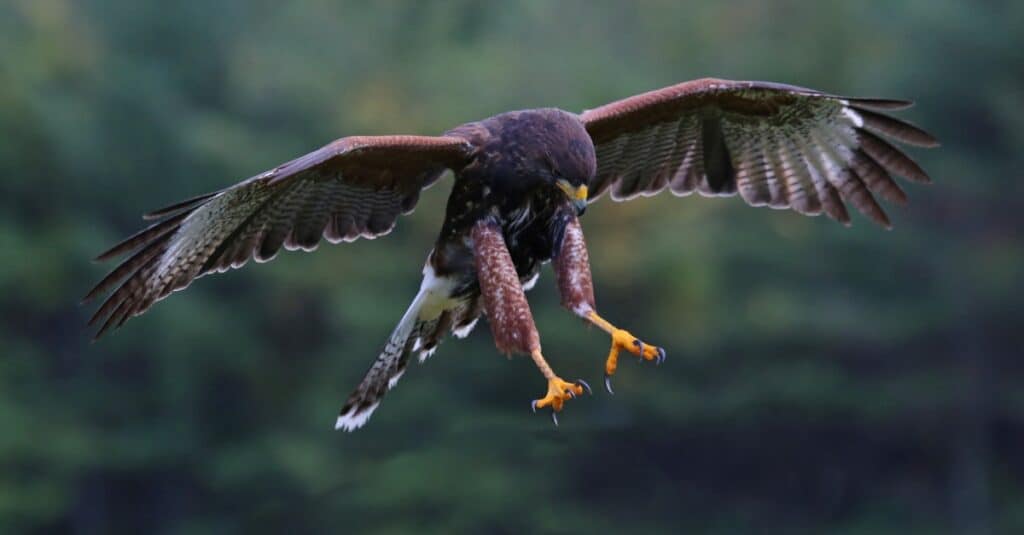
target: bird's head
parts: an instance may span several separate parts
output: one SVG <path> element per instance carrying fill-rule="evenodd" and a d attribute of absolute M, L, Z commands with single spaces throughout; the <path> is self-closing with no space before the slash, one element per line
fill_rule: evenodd
<path fill-rule="evenodd" d="M 581 215 L 586 207 L 588 195 L 587 186 L 596 172 L 596 159 L 594 145 L 588 133 L 577 115 L 553 108 L 509 112 L 497 115 L 482 122 L 468 125 L 452 131 L 470 139 L 480 136 L 482 148 L 477 155 L 478 163 L 470 168 L 506 197 L 513 199 L 531 195 L 540 190 L 555 196 L 565 196 Z"/>
<path fill-rule="evenodd" d="M 596 171 L 596 160 L 594 147 L 589 135 L 575 115 L 560 111 L 553 119 L 549 136 L 544 145 L 538 166 L 542 171 L 543 178 L 550 184 L 558 188 L 576 208 L 578 214 L 582 215 L 588 204 L 588 185 Z"/>
<path fill-rule="evenodd" d="M 552 163 L 547 177 L 548 181 L 562 191 L 575 208 L 578 215 L 583 215 L 588 203 L 588 186 L 592 173 L 592 166 L 589 171 L 584 162 L 570 159 L 563 164 Z"/>

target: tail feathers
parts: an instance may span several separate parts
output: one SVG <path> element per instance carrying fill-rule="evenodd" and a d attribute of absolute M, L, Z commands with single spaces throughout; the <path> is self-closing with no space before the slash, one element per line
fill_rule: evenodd
<path fill-rule="evenodd" d="M 381 353 L 373 363 L 361 382 L 348 398 L 336 421 L 335 429 L 351 431 L 361 427 L 366 423 L 387 392 L 395 386 L 404 373 L 412 354 L 417 353 L 419 361 L 423 362 L 434 352 L 446 333 L 450 330 L 461 338 L 469 333 L 482 311 L 476 300 L 461 303 L 429 320 L 418 319 L 423 300 L 417 297 L 389 339 Z"/>
<path fill-rule="evenodd" d="M 346 401 L 336 421 L 335 429 L 350 431 L 358 428 L 365 424 L 376 408 L 387 391 L 396 384 L 404 372 L 410 352 L 407 340 L 396 340 L 392 338 L 386 345 L 384 349 L 373 363 L 360 383 Z"/>
<path fill-rule="evenodd" d="M 436 349 L 441 337 L 437 333 L 441 331 L 447 311 L 432 320 L 423 320 L 418 317 L 424 300 L 418 296 L 392 334 L 381 353 L 373 363 L 360 383 L 346 401 L 336 421 L 335 429 L 351 431 L 364 425 L 387 392 L 396 385 L 404 373 L 412 354 L 419 353 L 419 359 L 421 363 Z"/>

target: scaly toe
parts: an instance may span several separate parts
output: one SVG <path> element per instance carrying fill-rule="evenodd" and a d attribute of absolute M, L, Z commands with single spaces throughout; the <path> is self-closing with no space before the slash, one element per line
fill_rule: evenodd
<path fill-rule="evenodd" d="M 582 394 L 585 389 L 588 393 L 592 392 L 590 386 L 585 381 L 579 380 L 575 383 L 569 383 L 557 377 L 554 377 L 549 380 L 547 395 L 543 398 L 531 401 L 531 408 L 534 413 L 539 408 L 543 408 L 550 407 L 552 411 L 552 418 L 554 425 L 558 425 L 556 413 L 562 410 L 565 402 Z"/>
<path fill-rule="evenodd" d="M 638 358 L 638 362 L 652 361 L 658 366 L 666 360 L 666 353 L 663 348 L 645 343 L 627 331 L 621 329 L 617 329 L 612 332 L 612 348 L 605 365 L 605 388 L 611 394 L 615 395 L 611 385 L 611 377 L 616 372 L 620 351 L 627 351 Z"/>
<path fill-rule="evenodd" d="M 621 349 L 628 351 L 642 360 L 653 361 L 657 364 L 662 363 L 665 359 L 665 351 L 660 347 L 648 344 L 637 338 L 627 331 L 619 330 L 613 336 L 613 343 L 617 345 Z"/>

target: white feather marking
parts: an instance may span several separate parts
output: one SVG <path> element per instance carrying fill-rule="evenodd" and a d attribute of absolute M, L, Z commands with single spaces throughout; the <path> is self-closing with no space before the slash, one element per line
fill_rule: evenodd
<path fill-rule="evenodd" d="M 397 344 L 404 344 L 415 325 L 417 316 L 422 309 L 425 301 L 427 297 L 422 290 L 421 290 L 414 299 L 412 303 L 389 338 L 389 342 Z"/>
<path fill-rule="evenodd" d="M 422 321 L 429 321 L 437 318 L 446 310 L 453 308 L 459 303 L 450 297 L 456 286 L 456 279 L 445 277 L 438 277 L 428 261 L 423 270 L 424 277 L 419 293 L 423 300 L 419 310 L 418 319 Z"/>
<path fill-rule="evenodd" d="M 584 302 L 573 308 L 573 313 L 581 317 L 586 317 L 589 313 L 593 311 L 592 307 L 588 303 Z"/>
<path fill-rule="evenodd" d="M 521 285 L 524 291 L 528 291 L 534 288 L 536 284 L 539 279 L 540 274 L 539 271 Z"/>
<path fill-rule="evenodd" d="M 368 420 L 379 404 L 379 400 L 360 412 L 357 407 L 354 407 L 344 414 L 340 415 L 336 421 L 335 430 L 351 431 L 362 427 Z"/>
<path fill-rule="evenodd" d="M 461 327 L 452 330 L 453 335 L 458 338 L 464 338 L 469 335 L 474 328 L 477 324 L 479 318 L 475 318 L 469 323 Z"/>
<path fill-rule="evenodd" d="M 855 127 L 859 128 L 863 127 L 864 122 L 862 117 L 854 110 L 848 107 L 848 102 L 843 101 L 842 115 L 851 121 Z"/>
<path fill-rule="evenodd" d="M 435 345 L 434 347 L 420 351 L 418 355 L 418 360 L 421 365 L 436 352 L 438 346 Z"/>
<path fill-rule="evenodd" d="M 253 259 L 256 263 L 260 264 L 265 263 L 272 261 L 276 257 L 278 253 L 276 251 L 274 254 L 268 257 L 264 258 L 260 257 L 259 255 L 255 255 Z"/>
<path fill-rule="evenodd" d="M 393 376 L 389 378 L 388 385 L 389 390 L 395 387 L 405 372 L 404 368 Z"/>
<path fill-rule="evenodd" d="M 291 241 L 287 241 L 283 244 L 283 248 L 287 251 L 315 252 L 318 248 L 320 244 L 316 244 L 311 246 L 306 246 L 297 244 Z"/>

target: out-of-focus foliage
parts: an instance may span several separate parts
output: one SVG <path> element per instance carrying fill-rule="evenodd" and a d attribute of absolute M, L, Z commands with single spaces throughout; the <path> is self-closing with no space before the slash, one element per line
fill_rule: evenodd
<path fill-rule="evenodd" d="M 176 2 L 12 0 L 0 8 L 0 532 L 450 532 L 925 533 L 1024 532 L 1024 393 L 1021 215 L 1024 211 L 1024 2 L 675 2 Z M 600 305 L 608 317 L 670 351 L 666 366 L 621 366 L 616 393 L 571 402 L 557 431 L 528 405 L 545 387 L 529 360 L 507 361 L 495 353 L 486 326 L 464 341 L 445 343 L 428 365 L 412 369 L 362 432 L 333 433 L 333 416 L 416 291 L 421 266 L 439 224 L 448 181 L 427 192 L 419 209 L 385 239 L 322 248 L 315 255 L 287 254 L 270 264 L 205 279 L 93 346 L 76 300 L 107 270 L 88 259 L 140 225 L 140 212 L 250 176 L 345 134 L 430 133 L 508 109 L 552 105 L 575 111 L 687 79 L 708 76 L 787 82 L 847 94 L 916 98 L 919 104 L 905 115 L 943 140 L 941 150 L 912 152 L 935 179 L 934 187 L 909 186 L 910 206 L 891 209 L 896 229 L 886 233 L 859 217 L 850 230 L 823 219 L 746 207 L 738 200 L 656 198 L 620 205 L 601 200 L 585 217 Z M 599 384 L 608 339 L 559 309 L 550 274 L 530 295 L 547 353 L 559 372 Z"/>

